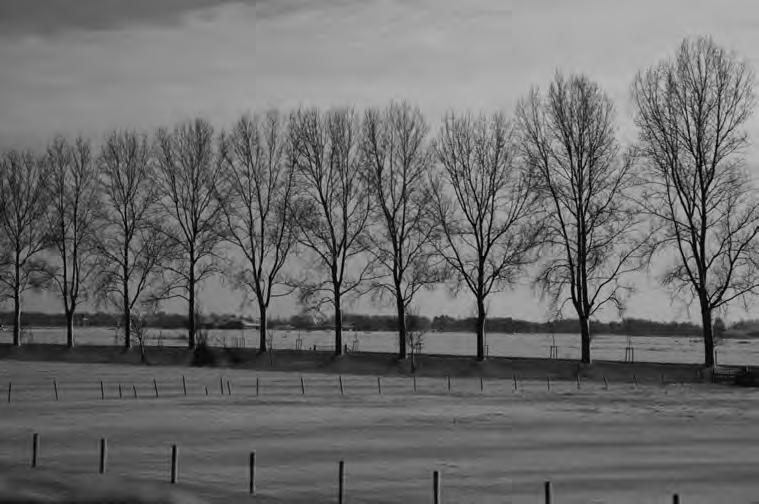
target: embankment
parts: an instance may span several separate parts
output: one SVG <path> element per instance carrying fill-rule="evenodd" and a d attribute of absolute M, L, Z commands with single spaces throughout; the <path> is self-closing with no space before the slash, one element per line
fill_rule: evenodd
<path fill-rule="evenodd" d="M 574 380 L 578 379 L 615 382 L 666 383 L 705 382 L 712 381 L 712 371 L 696 364 L 673 364 L 640 362 L 632 363 L 596 361 L 587 366 L 573 360 L 536 358 L 516 358 L 494 357 L 478 363 L 473 357 L 435 355 L 416 356 L 413 373 L 410 359 L 402 360 L 391 354 L 356 352 L 337 357 L 330 352 L 306 350 L 281 350 L 260 354 L 255 349 L 206 347 L 193 350 L 175 347 L 145 347 L 144 361 L 138 348 L 127 350 L 113 346 L 82 346 L 69 349 L 62 345 L 32 344 L 17 347 L 7 344 L 0 344 L 0 358 L 28 361 L 52 361 L 78 363 L 111 363 L 141 365 L 208 366 L 275 371 L 383 375 L 412 375 L 434 377 L 474 377 L 531 380 Z"/>

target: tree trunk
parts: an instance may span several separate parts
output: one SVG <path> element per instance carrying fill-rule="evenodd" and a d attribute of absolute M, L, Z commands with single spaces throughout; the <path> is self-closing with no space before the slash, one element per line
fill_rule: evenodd
<path fill-rule="evenodd" d="M 71 310 L 66 310 L 65 317 L 66 315 L 66 320 L 67 340 L 66 344 L 68 348 L 73 348 L 74 344 L 74 332 L 73 328 L 74 312 Z"/>
<path fill-rule="evenodd" d="M 188 328 L 188 349 L 194 349 L 196 345 L 195 342 L 196 325 L 195 300 L 195 284 L 194 265 L 190 273 L 189 285 Z"/>
<path fill-rule="evenodd" d="M 335 313 L 334 317 L 335 321 L 335 355 L 340 357 L 343 353 L 342 334 L 342 319 L 341 302 L 339 292 L 335 289 L 335 304 L 334 302 L 335 309 Z"/>
<path fill-rule="evenodd" d="M 14 346 L 21 346 L 21 304 L 20 287 L 17 282 L 14 288 L 14 318 L 13 341 Z M 19 269 L 17 266 L 17 279 L 18 277 Z"/>
<path fill-rule="evenodd" d="M 476 328 L 477 346 L 477 361 L 485 361 L 485 329 L 486 315 L 484 303 L 484 299 L 481 296 L 477 301 L 477 324 Z"/>
<path fill-rule="evenodd" d="M 402 299 L 397 296 L 397 314 L 398 320 L 397 322 L 399 342 L 399 353 L 398 355 L 399 359 L 406 359 L 407 355 L 407 331 L 405 306 Z"/>
<path fill-rule="evenodd" d="M 705 366 L 710 367 L 714 366 L 714 344 L 712 322 L 712 314 L 709 308 L 705 307 L 705 303 L 702 303 L 701 313 L 702 317 L 702 321 L 705 356 Z"/>
<path fill-rule="evenodd" d="M 128 281 L 125 281 L 123 285 L 123 315 L 124 337 L 124 349 L 128 351 L 131 347 L 131 318 L 129 296 L 129 288 Z"/>
<path fill-rule="evenodd" d="M 581 338 L 581 362 L 588 365 L 591 361 L 590 350 L 591 341 L 589 325 L 589 321 L 587 317 L 581 315 L 579 319 Z"/>
<path fill-rule="evenodd" d="M 260 319 L 259 334 L 259 353 L 263 353 L 267 352 L 267 308 L 261 303 L 259 303 L 259 315 Z"/>

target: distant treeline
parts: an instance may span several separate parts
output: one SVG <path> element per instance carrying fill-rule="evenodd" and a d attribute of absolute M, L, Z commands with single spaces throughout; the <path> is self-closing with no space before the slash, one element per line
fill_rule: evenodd
<path fill-rule="evenodd" d="M 592 322 L 591 329 L 594 334 L 606 334 L 678 336 L 697 336 L 701 334 L 701 326 L 692 323 L 662 322 L 632 318 L 628 318 L 615 322 Z M 487 319 L 487 331 L 505 333 L 577 333 L 578 322 L 574 319 L 565 319 L 548 322 L 534 322 L 504 317 L 495 317 Z M 410 316 L 407 323 L 408 329 L 438 332 L 474 332 L 476 327 L 476 317 L 458 318 L 443 315 L 432 318 L 421 316 Z M 385 315 L 344 314 L 343 329 L 363 332 L 372 331 L 393 331 L 397 329 L 395 316 Z M 269 320 L 269 329 L 328 330 L 334 327 L 332 319 L 318 320 L 302 314 Z M 122 316 L 113 313 L 97 312 L 93 313 L 76 314 L 75 327 L 118 327 Z M 146 317 L 148 327 L 167 329 L 186 329 L 186 315 L 160 312 Z M 242 319 L 231 315 L 210 314 L 199 318 L 199 327 L 210 329 L 238 329 L 243 327 Z M 36 312 L 28 312 L 22 314 L 22 324 L 31 326 L 66 327 L 65 315 Z M 0 322 L 7 327 L 12 326 L 13 312 L 1 312 Z"/>

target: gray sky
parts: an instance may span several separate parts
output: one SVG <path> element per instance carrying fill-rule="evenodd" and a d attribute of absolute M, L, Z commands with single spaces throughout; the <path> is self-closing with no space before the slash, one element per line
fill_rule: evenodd
<path fill-rule="evenodd" d="M 440 115 L 449 108 L 474 110 L 509 109 L 533 84 L 545 86 L 555 71 L 583 72 L 599 82 L 616 101 L 621 139 L 633 139 L 630 123 L 629 86 L 635 72 L 672 53 L 684 36 L 709 34 L 759 67 L 759 4 L 752 0 L 571 0 L 258 0 L 243 2 L 209 0 L 1 0 L 0 13 L 0 147 L 41 147 L 57 133 L 88 135 L 97 141 L 110 128 L 134 127 L 148 129 L 204 114 L 218 127 L 228 126 L 240 113 L 257 109 L 306 105 L 381 105 L 394 98 L 406 98 L 423 108 L 435 131 Z M 655 282 L 644 277 L 639 280 L 640 292 L 631 298 L 627 315 L 667 320 L 692 318 L 680 304 L 673 305 Z M 545 307 L 527 286 L 493 298 L 490 305 L 491 314 L 534 319 L 545 318 Z M 473 314 L 472 301 L 464 295 L 454 300 L 443 291 L 423 294 L 422 313 Z M 204 310 L 233 312 L 239 310 L 239 297 L 214 281 L 206 286 Z M 32 296 L 28 308 L 57 308 L 54 296 Z M 354 309 L 388 313 L 391 309 L 366 300 Z M 755 119 L 749 128 L 753 138 L 759 139 L 759 123 Z M 290 312 L 293 303 L 281 303 L 277 311 Z M 732 311 L 733 319 L 748 316 L 741 310 Z"/>

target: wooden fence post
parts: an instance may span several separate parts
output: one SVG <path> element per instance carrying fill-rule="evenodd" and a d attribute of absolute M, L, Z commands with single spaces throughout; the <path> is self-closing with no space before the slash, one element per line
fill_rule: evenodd
<path fill-rule="evenodd" d="M 341 504 L 343 503 L 344 489 L 344 461 L 340 459 L 339 464 L 339 470 L 338 493 L 338 503 Z"/>
<path fill-rule="evenodd" d="M 305 395 L 305 389 L 303 377 L 301 375 L 300 380 L 301 387 L 302 393 L 302 395 Z"/>
<path fill-rule="evenodd" d="M 381 382 L 381 378 L 378 376 L 377 378 L 378 394 L 382 394 Z"/>
<path fill-rule="evenodd" d="M 138 396 L 137 393 L 136 387 L 133 383 L 133 394 L 135 399 L 137 399 Z"/>
<path fill-rule="evenodd" d="M 480 376 L 480 386 L 481 392 L 484 392 L 484 383 L 483 378 L 484 377 Z"/>
<path fill-rule="evenodd" d="M 551 387 L 550 378 L 551 377 L 547 375 L 547 390 L 550 391 Z"/>
<path fill-rule="evenodd" d="M 224 395 L 224 390 L 223 379 L 220 375 L 219 379 L 220 389 L 221 395 Z"/>
<path fill-rule="evenodd" d="M 35 432 L 33 434 L 31 467 L 36 468 L 38 464 L 39 442 L 39 434 Z"/>
<path fill-rule="evenodd" d="M 255 451 L 251 451 L 249 459 L 249 492 L 251 495 L 255 495 L 255 471 L 256 455 Z"/>
<path fill-rule="evenodd" d="M 100 382 L 101 396 L 101 400 L 104 400 L 104 387 L 102 379 Z"/>
<path fill-rule="evenodd" d="M 9 405 L 11 403 L 12 387 L 12 383 L 13 382 L 9 381 L 8 388 L 8 392 L 7 401 Z"/>
<path fill-rule="evenodd" d="M 417 391 L 416 376 L 417 375 L 413 375 L 413 391 L 415 392 Z"/>
<path fill-rule="evenodd" d="M 226 383 L 227 385 L 227 393 L 230 397 L 231 395 L 231 389 L 230 380 L 228 379 Z"/>
<path fill-rule="evenodd" d="M 680 504 L 679 494 L 673 494 L 673 498 L 672 500 L 673 504 Z"/>
<path fill-rule="evenodd" d="M 178 477 L 178 450 L 176 444 L 172 444 L 171 453 L 171 467 L 170 484 L 176 484 Z"/>
<path fill-rule="evenodd" d="M 182 377 L 182 383 L 184 396 L 186 397 L 187 395 L 186 380 L 184 374 Z"/>
<path fill-rule="evenodd" d="M 546 481 L 544 484 L 545 504 L 551 504 L 552 500 L 552 486 L 550 481 Z"/>
<path fill-rule="evenodd" d="M 59 399 L 59 397 L 57 383 L 56 379 L 54 377 L 53 382 L 54 392 L 55 396 L 55 400 L 58 401 Z"/>
<path fill-rule="evenodd" d="M 517 378 L 516 374 L 513 374 L 514 391 L 517 391 L 518 389 L 518 385 Z"/>
<path fill-rule="evenodd" d="M 433 473 L 433 500 L 434 504 L 439 504 L 441 499 L 440 486 L 440 478 L 439 471 L 435 470 Z"/>
<path fill-rule="evenodd" d="M 604 384 L 604 390 L 608 390 L 608 383 L 606 378 L 604 374 L 603 378 Z"/>
<path fill-rule="evenodd" d="M 119 396 L 120 400 L 123 396 L 122 393 L 122 385 L 119 382 L 118 388 Z"/>
<path fill-rule="evenodd" d="M 449 374 L 447 377 L 447 385 L 448 391 L 450 394 L 451 390 L 451 379 Z"/>
<path fill-rule="evenodd" d="M 205 395 L 207 396 L 209 395 L 208 388 L 209 387 L 205 386 Z"/>
<path fill-rule="evenodd" d="M 158 390 L 157 383 L 156 379 L 154 377 L 153 381 L 155 393 L 155 397 L 158 398 L 159 396 Z"/>
<path fill-rule="evenodd" d="M 256 395 L 258 398 L 259 394 L 259 378 L 257 375 L 256 380 Z"/>
<path fill-rule="evenodd" d="M 577 376 L 576 374 L 576 382 L 577 390 L 580 390 L 581 386 L 579 373 Z"/>
<path fill-rule="evenodd" d="M 339 383 L 340 395 L 343 396 L 344 394 L 344 389 L 343 384 L 342 377 L 340 374 L 339 379 Z"/>
<path fill-rule="evenodd" d="M 99 469 L 99 474 L 103 474 L 106 472 L 107 456 L 107 442 L 106 438 L 100 438 L 100 446 Z"/>

